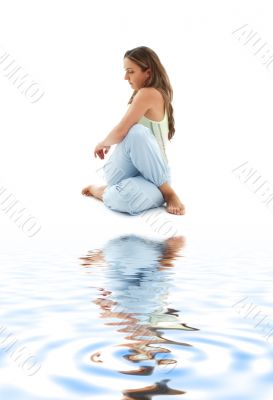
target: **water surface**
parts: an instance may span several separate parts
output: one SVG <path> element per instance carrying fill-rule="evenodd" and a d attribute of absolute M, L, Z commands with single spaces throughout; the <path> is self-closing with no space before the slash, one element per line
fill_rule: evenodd
<path fill-rule="evenodd" d="M 187 253 L 187 244 L 184 237 L 156 240 L 138 235 L 130 234 L 112 237 L 99 248 L 90 246 L 86 251 L 60 253 L 52 250 L 33 253 L 20 251 L 6 252 L 1 258 L 0 392 L 0 398 L 38 400 L 46 399 L 71 400 L 84 398 L 117 400 L 122 399 L 152 399 L 155 395 L 160 399 L 208 399 L 212 400 L 271 399 L 273 391 L 272 366 L 273 321 L 271 308 L 272 274 L 272 251 L 249 248 L 247 252 L 237 247 L 233 253 L 223 256 L 219 253 L 201 255 L 194 251 Z M 16 351 L 25 346 L 30 355 L 16 359 Z"/>

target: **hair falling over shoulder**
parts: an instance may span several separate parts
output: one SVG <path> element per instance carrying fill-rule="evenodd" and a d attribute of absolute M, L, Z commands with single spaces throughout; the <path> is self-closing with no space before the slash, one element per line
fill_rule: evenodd
<path fill-rule="evenodd" d="M 144 46 L 140 46 L 132 49 L 125 52 L 124 57 L 129 59 L 136 64 L 144 71 L 150 68 L 151 72 L 151 76 L 146 82 L 144 87 L 153 87 L 159 90 L 162 94 L 165 102 L 165 106 L 167 111 L 168 117 L 168 121 L 169 129 L 168 138 L 170 141 L 175 132 L 175 125 L 173 113 L 173 108 L 171 103 L 173 99 L 173 91 L 168 75 L 157 54 L 153 50 L 148 47 Z M 133 99 L 137 92 L 135 89 L 134 91 L 128 103 L 128 105 L 132 103 Z"/>

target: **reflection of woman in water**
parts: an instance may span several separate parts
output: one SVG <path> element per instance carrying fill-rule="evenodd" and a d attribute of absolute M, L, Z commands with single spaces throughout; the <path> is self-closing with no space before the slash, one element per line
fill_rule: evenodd
<path fill-rule="evenodd" d="M 191 346 L 187 343 L 175 342 L 163 337 L 158 329 L 167 330 L 197 330 L 180 321 L 177 311 L 167 307 L 168 288 L 171 280 L 170 269 L 173 265 L 172 261 L 179 256 L 178 252 L 184 245 L 184 237 L 173 237 L 163 242 L 158 242 L 142 238 L 135 235 L 129 235 L 111 240 L 104 246 L 103 250 L 93 252 L 82 258 L 84 261 L 83 265 L 87 267 L 95 266 L 101 263 L 108 266 L 106 276 L 105 288 L 99 288 L 100 295 L 94 302 L 101 307 L 101 318 L 117 319 L 117 321 L 105 323 L 105 325 L 118 326 L 118 332 L 126 333 L 125 339 L 131 341 L 120 345 L 130 350 L 122 356 L 127 360 L 141 365 L 128 371 L 118 371 L 124 374 L 135 375 L 152 375 L 155 365 L 148 364 L 152 361 L 159 366 L 174 367 L 177 361 L 171 358 L 164 357 L 171 351 L 161 345 L 173 344 Z M 142 396 L 156 394 L 181 394 L 185 392 L 175 391 L 167 386 L 167 379 L 150 386 L 142 389 L 124 391 L 128 399 L 143 398 L 150 399 Z M 90 357 L 93 362 L 101 362 L 101 354 L 97 352 Z"/>
<path fill-rule="evenodd" d="M 82 190 L 82 194 L 95 197 L 103 202 L 109 208 L 116 211 L 128 213 L 132 215 L 138 214 L 145 210 L 162 206 L 166 201 L 166 209 L 169 213 L 180 215 L 185 214 L 185 208 L 171 186 L 170 170 L 166 153 L 167 142 L 173 137 L 175 131 L 172 103 L 173 91 L 167 74 L 157 54 L 151 49 L 145 46 L 141 46 L 125 52 L 124 59 L 125 78 L 134 90 L 129 102 L 129 108 L 121 120 L 106 137 L 103 141 L 97 144 L 93 154 L 102 159 L 112 145 L 117 144 L 116 148 L 109 161 L 103 166 L 107 185 L 101 186 L 90 185 Z"/>

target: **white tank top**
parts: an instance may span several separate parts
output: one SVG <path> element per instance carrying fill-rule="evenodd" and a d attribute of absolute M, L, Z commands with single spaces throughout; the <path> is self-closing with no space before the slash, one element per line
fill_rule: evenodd
<path fill-rule="evenodd" d="M 138 123 L 142 124 L 150 129 L 155 137 L 158 143 L 162 153 L 163 157 L 168 164 L 168 161 L 166 153 L 166 149 L 168 141 L 168 134 L 169 130 L 168 123 L 168 115 L 166 110 L 165 108 L 165 112 L 163 120 L 159 121 L 155 121 L 143 116 L 139 119 Z"/>

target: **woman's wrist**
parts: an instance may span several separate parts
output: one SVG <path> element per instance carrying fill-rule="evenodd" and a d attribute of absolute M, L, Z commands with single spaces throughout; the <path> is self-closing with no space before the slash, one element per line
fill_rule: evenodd
<path fill-rule="evenodd" d="M 105 140 L 105 139 L 99 143 L 101 146 L 108 146 Z"/>

